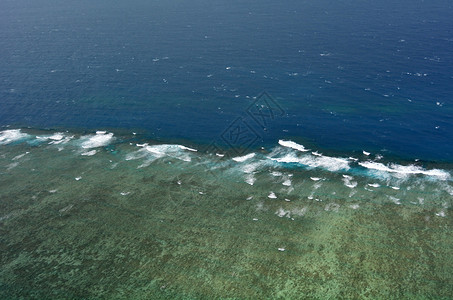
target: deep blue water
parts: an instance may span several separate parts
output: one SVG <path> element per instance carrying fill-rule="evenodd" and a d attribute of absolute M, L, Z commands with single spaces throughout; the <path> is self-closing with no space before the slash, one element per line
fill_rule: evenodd
<path fill-rule="evenodd" d="M 181 138 L 204 144 L 218 139 L 227 127 L 239 117 L 250 118 L 246 111 L 262 91 L 267 91 L 285 112 L 270 120 L 265 130 L 249 120 L 260 136 L 255 146 L 277 143 L 278 139 L 285 138 L 315 144 L 322 148 L 343 151 L 377 151 L 405 158 L 453 161 L 453 5 L 451 1 L 211 1 L 109 1 L 3 0 L 0 4 L 0 125 L 97 130 L 104 128 L 140 130 L 151 137 L 164 140 Z"/>

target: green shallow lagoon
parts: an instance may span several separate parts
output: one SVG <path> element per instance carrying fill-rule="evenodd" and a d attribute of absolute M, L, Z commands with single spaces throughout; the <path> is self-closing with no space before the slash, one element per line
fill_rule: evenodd
<path fill-rule="evenodd" d="M 437 180 L 423 176 L 372 178 L 341 171 L 332 172 L 321 168 L 290 168 L 263 162 L 256 158 L 240 162 L 231 159 L 170 146 L 148 149 L 118 138 L 98 143 L 86 144 L 91 139 L 65 133 L 70 140 L 59 143 L 65 139 L 32 139 L 0 145 L 0 245 L 1 249 L 0 298 L 5 299 L 339 299 L 449 299 L 453 293 L 453 220 L 451 216 L 452 189 L 451 180 Z"/>

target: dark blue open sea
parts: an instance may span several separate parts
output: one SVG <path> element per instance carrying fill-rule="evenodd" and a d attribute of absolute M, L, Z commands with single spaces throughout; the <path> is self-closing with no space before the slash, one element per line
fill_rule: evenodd
<path fill-rule="evenodd" d="M 332 299 L 449 299 L 453 293 L 453 38 L 453 2 L 447 0 L 351 1 L 266 0 L 114 1 L 1 0 L 0 5 L 0 278 L 1 299 Z"/>

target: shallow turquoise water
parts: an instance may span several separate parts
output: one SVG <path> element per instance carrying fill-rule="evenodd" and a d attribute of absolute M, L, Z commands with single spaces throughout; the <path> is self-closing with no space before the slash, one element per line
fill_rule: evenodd
<path fill-rule="evenodd" d="M 355 166 L 341 168 L 325 157 L 279 145 L 237 157 L 228 152 L 204 154 L 200 149 L 180 145 L 146 144 L 135 135 L 122 136 L 102 132 L 87 134 L 64 132 L 14 130 L 15 141 L 4 138 L 0 150 L 0 223 L 2 252 L 0 278 L 0 296 L 5 299 L 27 298 L 192 299 L 221 298 L 247 299 L 268 298 L 369 298 L 404 299 L 449 298 L 452 292 L 453 248 L 451 208 L 453 189 L 447 165 L 411 168 L 413 174 L 402 173 L 402 165 L 391 167 L 401 172 L 369 171 Z M 300 158 L 298 163 L 283 164 L 269 158 L 289 158 Z M 372 162 L 371 156 L 358 158 L 364 162 Z"/>

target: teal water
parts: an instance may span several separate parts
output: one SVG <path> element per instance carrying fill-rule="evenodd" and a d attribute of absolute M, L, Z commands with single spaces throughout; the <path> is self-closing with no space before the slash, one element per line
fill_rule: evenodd
<path fill-rule="evenodd" d="M 453 189 L 448 165 L 384 165 L 393 171 L 368 171 L 364 168 L 332 157 L 305 152 L 281 145 L 240 156 L 227 152 L 206 154 L 195 148 L 176 144 L 146 143 L 136 135 L 119 135 L 107 132 L 79 133 L 11 129 L 1 133 L 0 163 L 0 212 L 1 248 L 0 294 L 3 299 L 95 299 L 209 299 L 213 298 L 248 299 L 352 298 L 375 299 L 448 299 L 452 293 L 453 246 L 451 209 Z M 359 158 L 359 162 L 373 162 L 366 156 Z"/>

